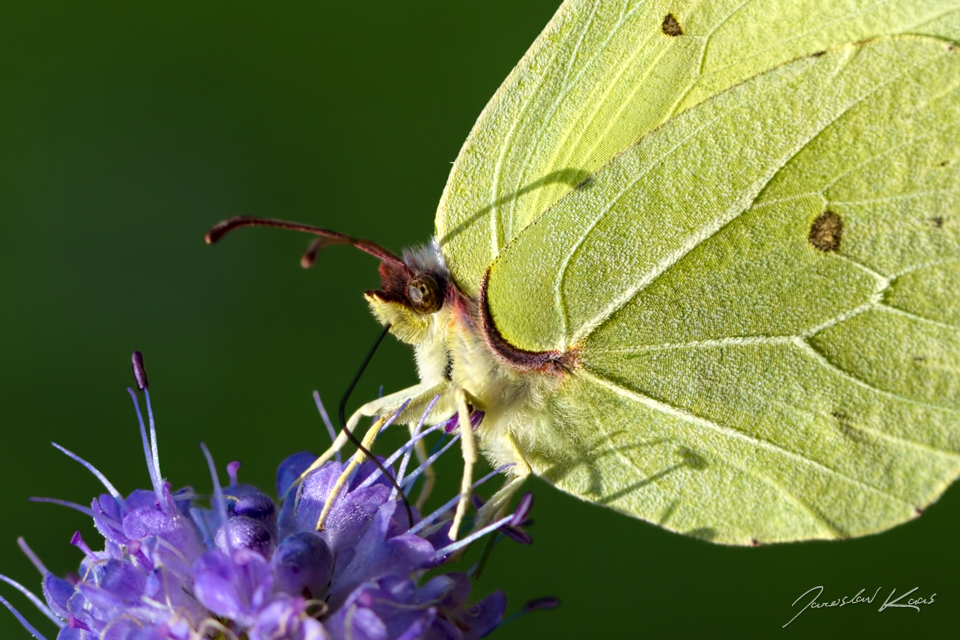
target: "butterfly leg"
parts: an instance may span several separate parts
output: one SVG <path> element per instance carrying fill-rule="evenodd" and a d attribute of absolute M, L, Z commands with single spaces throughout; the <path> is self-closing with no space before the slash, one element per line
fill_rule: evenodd
<path fill-rule="evenodd" d="M 459 500 L 449 534 L 450 540 L 456 540 L 462 520 L 466 513 L 470 500 L 472 485 L 473 468 L 478 459 L 476 438 L 472 426 L 470 418 L 470 403 L 476 404 L 476 400 L 465 389 L 459 388 L 455 394 L 455 398 L 464 464 Z"/>
<path fill-rule="evenodd" d="M 419 384 L 370 402 L 360 407 L 348 420 L 347 429 L 353 433 L 361 417 L 377 415 L 392 407 L 398 407 L 410 399 L 410 403 L 402 415 L 406 416 L 418 409 L 422 412 L 426 405 L 435 396 L 445 391 L 445 384 L 436 385 Z M 302 473 L 293 486 L 298 486 L 309 474 L 327 462 L 348 442 L 349 438 L 345 432 L 341 431 L 332 445 L 311 464 L 309 468 Z"/>
<path fill-rule="evenodd" d="M 532 469 L 521 452 L 512 435 L 507 434 L 507 438 L 513 450 L 515 464 L 508 472 L 511 477 L 506 482 L 479 511 L 476 528 L 480 528 L 501 517 L 514 495 L 526 479 L 532 473 Z"/>
<path fill-rule="evenodd" d="M 389 415 L 405 402 L 410 401 L 397 419 L 402 420 L 421 415 L 433 398 L 447 390 L 447 383 L 437 385 L 419 384 L 367 403 L 355 411 L 347 422 L 346 429 L 353 433 L 362 417 L 384 414 Z M 332 446 L 314 461 L 308 469 L 302 473 L 294 485 L 299 487 L 304 479 L 314 470 L 320 467 L 332 458 L 335 452 L 342 448 L 348 440 L 345 430 L 340 432 Z M 317 527 L 322 527 L 323 522 L 335 498 L 345 484 L 351 468 L 343 472 L 327 499 Z M 380 428 L 375 423 L 364 438 L 364 446 L 369 449 Z M 354 460 L 363 460 L 359 455 Z M 371 434 L 376 426 L 376 433 Z M 367 438 L 371 438 L 368 445 Z"/>
<path fill-rule="evenodd" d="M 346 484 L 354 470 L 366 457 L 362 451 L 357 451 L 348 464 L 342 471 L 324 504 L 316 526 L 316 531 L 322 531 L 324 523 L 332 507 L 336 497 Z M 381 416 L 374 423 L 367 432 L 362 442 L 363 446 L 368 450 L 372 447 L 375 440 L 380 431 L 386 423 L 390 416 Z"/>

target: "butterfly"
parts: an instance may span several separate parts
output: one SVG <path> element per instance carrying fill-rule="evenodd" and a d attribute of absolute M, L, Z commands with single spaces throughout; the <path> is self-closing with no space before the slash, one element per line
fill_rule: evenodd
<path fill-rule="evenodd" d="M 501 510 L 525 478 L 533 473 L 572 495 L 689 535 L 732 546 L 858 536 L 884 530 L 919 515 L 960 474 L 960 50 L 960 4 L 941 0 L 858 2 L 728 0 L 655 2 L 566 1 L 482 112 L 455 162 L 437 211 L 435 239 L 399 256 L 370 241 L 310 226 L 246 217 L 229 219 L 207 233 L 210 243 L 237 226 L 269 223 L 319 234 L 303 260 L 308 265 L 326 244 L 348 243 L 380 259 L 381 289 L 365 293 L 373 314 L 396 338 L 413 346 L 421 383 L 364 405 L 348 422 L 401 410 L 398 420 L 414 421 L 435 397 L 434 421 L 458 414 L 465 461 L 461 498 L 450 535 L 455 536 L 467 506 L 473 466 L 481 452 L 496 466 L 509 465 L 508 481 L 480 514 Z M 474 433 L 469 417 L 476 409 L 485 413 Z"/>

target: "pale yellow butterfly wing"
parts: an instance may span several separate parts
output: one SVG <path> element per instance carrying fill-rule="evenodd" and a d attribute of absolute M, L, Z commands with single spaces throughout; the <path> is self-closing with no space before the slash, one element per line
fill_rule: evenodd
<path fill-rule="evenodd" d="M 749 0 L 599 2 L 574 0 L 566 2 L 491 100 L 468 137 L 453 168 L 437 212 L 436 233 L 451 272 L 462 291 L 475 296 L 484 271 L 511 238 L 587 176 L 620 151 L 674 115 L 754 75 L 795 58 L 843 44 L 880 35 L 904 33 L 943 36 L 960 33 L 960 2 L 939 0 L 809 0 L 771 1 Z"/>
<path fill-rule="evenodd" d="M 784 64 L 691 108 L 638 141 L 515 237 L 489 269 L 488 299 L 494 322 L 506 340 L 522 349 L 576 351 L 580 364 L 544 406 L 525 451 L 536 472 L 569 492 L 683 532 L 731 544 L 864 535 L 905 521 L 937 497 L 960 470 L 960 51 L 942 39 L 899 37 L 848 45 Z"/>

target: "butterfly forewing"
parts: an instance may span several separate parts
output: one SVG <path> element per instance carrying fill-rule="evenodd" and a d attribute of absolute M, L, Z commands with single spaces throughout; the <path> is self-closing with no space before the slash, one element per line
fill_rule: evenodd
<path fill-rule="evenodd" d="M 757 74 L 794 59 L 840 45 L 877 36 L 903 33 L 948 37 L 960 32 L 960 4 L 955 0 L 798 0 L 787 2 L 752 0 L 717 0 L 702 3 L 691 0 L 615 2 L 578 0 L 566 2 L 491 100 L 468 137 L 453 168 L 437 213 L 436 230 L 446 261 L 460 289 L 475 297 L 484 271 L 504 247 L 531 222 L 619 152 L 677 114 Z"/>

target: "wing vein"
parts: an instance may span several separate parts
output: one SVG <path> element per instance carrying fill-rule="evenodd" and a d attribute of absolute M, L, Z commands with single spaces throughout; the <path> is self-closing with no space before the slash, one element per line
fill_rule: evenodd
<path fill-rule="evenodd" d="M 846 201 L 838 200 L 830 200 L 832 204 L 855 205 L 862 205 L 886 203 L 893 203 L 902 200 L 908 200 L 919 197 L 942 194 L 951 194 L 960 193 L 960 188 L 941 188 L 937 189 L 921 190 L 899 194 L 858 200 L 850 200 Z"/>
<path fill-rule="evenodd" d="M 676 115 L 681 106 L 687 97 L 698 85 L 704 74 L 704 69 L 709 48 L 714 36 L 718 30 L 752 0 L 745 0 L 725 16 L 716 24 L 711 29 L 704 37 L 704 42 L 701 48 L 697 70 L 696 77 L 678 96 L 664 121 L 668 120 Z"/>
<path fill-rule="evenodd" d="M 960 410 L 950 407 L 933 404 L 905 396 L 896 393 L 876 386 L 858 377 L 835 364 L 808 341 L 803 338 L 798 337 L 793 340 L 797 346 L 825 368 L 863 388 L 867 389 L 873 392 L 895 400 L 937 411 L 941 411 L 960 415 Z"/>
<path fill-rule="evenodd" d="M 876 85 L 846 106 L 812 135 L 796 147 L 768 174 L 757 179 L 747 192 L 748 197 L 753 188 L 757 188 L 750 198 L 751 202 L 745 206 L 739 206 L 744 199 L 739 200 L 729 207 L 724 215 L 700 228 L 700 232 L 662 260 L 648 273 L 611 303 L 607 305 L 596 315 L 582 325 L 574 338 L 574 342 L 580 342 L 601 326 L 619 310 L 645 289 L 655 282 L 694 250 L 712 238 L 729 225 L 742 217 L 763 194 L 766 186 L 806 148 L 849 112 L 892 82 L 906 74 L 908 70 L 904 70 L 899 74 L 893 74 L 884 82 Z M 599 215 L 604 217 L 619 200 L 631 190 L 643 176 L 641 175 L 627 185 Z M 663 155 L 663 158 L 670 157 L 679 144 Z M 731 110 L 740 106 L 738 102 Z M 596 222 L 591 228 L 595 228 Z"/>
<path fill-rule="evenodd" d="M 882 440 L 916 449 L 928 454 L 933 454 L 952 459 L 960 460 L 960 452 L 936 448 L 926 443 L 912 440 L 857 423 L 855 427 L 858 430 Z M 761 397 L 761 400 L 801 413 L 817 417 L 826 417 L 825 413 L 813 411 L 797 405 L 783 402 L 769 397 Z"/>
<path fill-rule="evenodd" d="M 860 10 L 842 15 L 831 21 L 818 23 L 818 28 L 796 33 L 790 37 L 780 40 L 776 44 L 757 51 L 751 55 L 744 57 L 724 66 L 711 69 L 702 75 L 718 73 L 763 56 L 769 52 L 789 45 L 794 42 L 824 31 L 833 25 L 839 23 L 855 21 L 860 16 L 872 9 L 887 4 L 887 0 L 880 0 L 873 4 Z"/>
<path fill-rule="evenodd" d="M 815 468 L 868 491 L 879 494 L 888 499 L 907 505 L 912 508 L 912 504 L 884 490 L 847 475 L 820 462 L 771 442 L 749 435 L 732 427 L 725 426 L 622 386 L 600 375 L 582 369 L 580 373 L 586 378 L 646 407 L 697 426 L 711 430 L 724 437 L 741 441 L 754 448 L 761 449 Z"/>
<path fill-rule="evenodd" d="M 682 343 L 667 343 L 606 348 L 600 347 L 593 347 L 591 352 L 597 354 L 610 354 L 617 353 L 627 355 L 662 351 L 679 350 L 720 348 L 730 346 L 775 345 L 791 344 L 795 336 L 732 336 L 720 338 L 693 341 Z"/>
<path fill-rule="evenodd" d="M 848 533 L 834 523 L 818 510 L 813 507 L 807 502 L 772 479 L 725 459 L 720 459 L 720 463 L 735 469 L 773 488 L 775 492 L 781 495 L 788 501 L 792 503 L 811 516 L 813 520 L 820 522 L 838 537 L 847 537 Z M 663 488 L 660 482 L 662 471 L 649 476 L 649 470 L 642 468 L 635 462 L 623 454 L 619 447 L 613 447 L 611 451 L 625 464 L 633 468 L 643 477 L 650 477 L 650 481 L 659 487 Z M 603 420 L 595 420 L 605 439 L 611 440 L 613 435 L 605 428 Z M 603 385 L 599 380 L 606 380 L 601 377 L 596 382 Z M 629 390 L 623 389 L 628 394 Z"/>
<path fill-rule="evenodd" d="M 884 303 L 878 303 L 875 307 L 879 310 L 894 314 L 925 324 L 948 330 L 952 332 L 958 332 L 960 328 L 956 325 L 940 321 Z"/>
<path fill-rule="evenodd" d="M 504 169 L 509 152 L 513 148 L 520 124 L 526 120 L 526 114 L 533 102 L 532 98 L 523 102 L 517 115 L 512 121 L 508 130 L 503 138 L 503 144 L 493 169 L 493 174 L 490 186 L 491 190 L 490 201 L 494 204 L 490 212 L 491 236 L 491 255 L 496 258 L 503 244 L 501 236 L 502 225 L 501 220 L 500 191 Z M 536 88 L 530 95 L 537 96 L 547 79 L 547 74 L 542 74 Z M 560 47 L 553 47 L 548 67 L 556 60 L 560 52 Z"/>
<path fill-rule="evenodd" d="M 618 17 L 618 21 L 601 45 L 596 48 L 594 54 L 583 65 L 571 80 L 567 81 L 576 61 L 576 55 L 571 56 L 561 83 L 562 91 L 556 96 L 541 123 L 536 136 L 528 146 L 528 150 L 517 176 L 517 185 L 523 185 L 532 163 L 532 158 L 539 147 L 545 134 L 550 131 L 549 125 L 558 111 L 560 105 L 564 103 L 573 89 L 580 81 L 602 52 L 605 51 L 610 42 L 622 26 L 639 8 L 639 4 L 626 14 L 622 14 Z M 561 163 L 558 159 L 563 149 L 567 148 L 574 149 L 575 145 L 568 144 L 569 132 L 563 139 L 562 143 L 554 144 L 554 150 L 546 165 L 552 167 L 557 167 Z M 574 50 L 575 54 L 579 53 L 588 31 L 588 27 L 595 21 L 599 3 L 594 8 L 577 44 Z M 545 208 L 541 207 L 539 213 Z"/>

